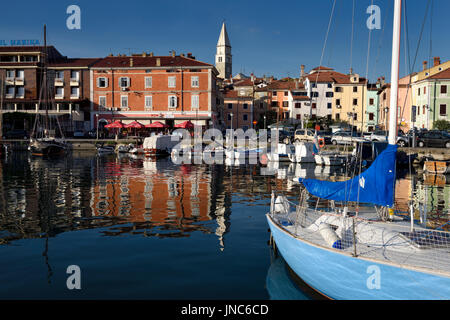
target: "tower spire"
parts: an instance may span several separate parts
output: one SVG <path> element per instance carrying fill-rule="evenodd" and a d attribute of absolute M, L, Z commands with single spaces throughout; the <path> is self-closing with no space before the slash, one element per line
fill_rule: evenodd
<path fill-rule="evenodd" d="M 216 68 L 219 72 L 219 77 L 224 78 L 231 78 L 232 70 L 232 63 L 231 46 L 228 34 L 226 28 L 225 21 L 223 21 L 221 30 L 217 44 L 216 48 L 216 55 L 215 60 L 216 64 Z"/>

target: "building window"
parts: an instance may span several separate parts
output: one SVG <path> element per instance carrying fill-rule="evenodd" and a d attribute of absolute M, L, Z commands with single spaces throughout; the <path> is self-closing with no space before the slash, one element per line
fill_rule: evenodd
<path fill-rule="evenodd" d="M 327 86 L 328 88 L 332 88 L 332 84 L 330 83 L 328 83 Z"/>
<path fill-rule="evenodd" d="M 374 99 L 372 98 L 370 99 L 369 100 L 369 105 L 374 105 Z"/>
<path fill-rule="evenodd" d="M 199 77 L 197 76 L 191 76 L 191 87 L 193 87 L 198 88 L 199 86 Z"/>
<path fill-rule="evenodd" d="M 6 73 L 6 78 L 9 79 L 13 79 L 15 76 L 15 70 L 7 70 Z"/>
<path fill-rule="evenodd" d="M 55 90 L 56 90 L 55 94 L 55 98 L 59 98 L 60 99 L 64 97 L 64 88 L 62 87 L 56 87 Z"/>
<path fill-rule="evenodd" d="M 218 58 L 218 62 L 222 62 L 222 57 L 220 55 Z"/>
<path fill-rule="evenodd" d="M 55 79 L 58 80 L 62 81 L 64 78 L 64 72 L 62 71 L 56 71 L 55 74 Z"/>
<path fill-rule="evenodd" d="M 447 94 L 447 85 L 441 85 L 441 91 L 440 89 L 441 94 Z"/>
<path fill-rule="evenodd" d="M 284 108 L 288 108 L 289 106 L 289 102 L 287 101 L 283 101 L 282 105 L 283 105 Z"/>
<path fill-rule="evenodd" d="M 168 77 L 168 87 L 171 88 L 175 88 L 176 86 L 176 78 L 175 76 L 172 76 Z"/>
<path fill-rule="evenodd" d="M 243 116 L 243 121 L 247 121 L 248 120 L 248 116 L 249 115 L 245 114 Z"/>
<path fill-rule="evenodd" d="M 332 103 L 327 103 L 327 109 L 332 109 Z"/>
<path fill-rule="evenodd" d="M 342 88 L 340 87 L 335 87 L 335 92 L 342 92 Z"/>
<path fill-rule="evenodd" d="M 316 103 L 312 103 L 312 109 L 316 109 L 317 108 L 317 104 Z"/>
<path fill-rule="evenodd" d="M 121 108 L 128 108 L 128 96 L 121 96 Z"/>
<path fill-rule="evenodd" d="M 335 116 L 336 120 L 340 120 L 340 115 L 338 112 Z"/>
<path fill-rule="evenodd" d="M 418 89 L 418 96 L 420 96 L 420 91 L 421 91 L 419 87 Z"/>
<path fill-rule="evenodd" d="M 369 120 L 372 121 L 374 120 L 374 113 L 369 113 Z"/>
<path fill-rule="evenodd" d="M 426 87 L 424 87 L 423 90 L 423 94 L 426 94 Z"/>
<path fill-rule="evenodd" d="M 151 76 L 149 77 L 145 77 L 145 88 L 152 88 L 152 78 Z"/>
<path fill-rule="evenodd" d="M 243 109 L 248 109 L 248 104 L 246 103 L 243 104 Z"/>
<path fill-rule="evenodd" d="M 447 105 L 445 104 L 441 104 L 440 107 L 440 116 L 446 116 L 447 114 Z"/>
<path fill-rule="evenodd" d="M 79 87 L 71 87 L 71 96 L 69 97 L 74 98 L 79 98 Z"/>
<path fill-rule="evenodd" d="M 199 107 L 199 95 L 191 95 L 191 109 L 198 109 Z"/>
<path fill-rule="evenodd" d="M 386 100 L 386 93 L 383 93 L 383 100 Z"/>
<path fill-rule="evenodd" d="M 288 96 L 288 91 L 285 91 L 284 94 L 284 96 Z"/>
<path fill-rule="evenodd" d="M 295 103 L 295 108 L 301 108 L 301 103 Z"/>
<path fill-rule="evenodd" d="M 339 106 L 341 105 L 340 100 L 341 99 L 336 99 L 336 105 Z"/>
<path fill-rule="evenodd" d="M 326 97 L 331 98 L 333 97 L 333 92 L 326 92 Z"/>
<path fill-rule="evenodd" d="M 353 92 L 356 93 L 358 92 L 358 87 L 354 86 L 353 88 Z"/>
<path fill-rule="evenodd" d="M 297 114 L 296 117 L 297 120 L 301 120 L 301 114 Z"/>
<path fill-rule="evenodd" d="M 177 106 L 177 97 L 172 95 L 168 97 L 168 107 L 171 108 L 176 108 Z"/>
<path fill-rule="evenodd" d="M 104 77 L 101 77 L 97 78 L 97 87 L 102 88 L 106 88 L 108 85 L 108 79 Z"/>
<path fill-rule="evenodd" d="M 70 79 L 74 81 L 78 81 L 79 79 L 79 71 L 73 71 L 72 69 Z"/>
<path fill-rule="evenodd" d="M 124 88 L 128 88 L 130 84 L 130 78 L 126 77 L 120 77 L 119 80 L 119 87 Z"/>
<path fill-rule="evenodd" d="M 228 120 L 231 121 L 231 117 L 232 118 L 230 113 L 229 115 L 228 113 Z"/>
<path fill-rule="evenodd" d="M 16 73 L 16 79 L 20 79 L 23 80 L 24 78 L 24 70 L 17 70 Z"/>
<path fill-rule="evenodd" d="M 312 97 L 317 97 L 315 98 L 319 97 L 319 92 L 312 92 Z"/>
<path fill-rule="evenodd" d="M 426 107 L 424 104 L 423 108 L 423 112 L 421 113 L 425 115 L 426 111 L 425 112 Z"/>
<path fill-rule="evenodd" d="M 271 104 L 272 107 L 278 107 L 278 102 L 276 101 L 272 101 Z"/>
<path fill-rule="evenodd" d="M 357 113 L 353 113 L 353 120 L 357 121 L 358 119 L 358 114 Z"/>
<path fill-rule="evenodd" d="M 232 103 L 228 103 L 228 109 L 232 109 L 233 108 L 233 104 Z"/>
<path fill-rule="evenodd" d="M 152 109 L 152 96 L 145 96 L 145 109 Z"/>
<path fill-rule="evenodd" d="M 353 99 L 353 104 L 354 106 L 358 105 L 358 99 Z"/>
<path fill-rule="evenodd" d="M 311 86 L 312 88 L 316 88 L 317 86 L 317 84 L 316 83 L 312 83 Z"/>
<path fill-rule="evenodd" d="M 99 105 L 100 109 L 104 109 L 106 106 L 106 96 L 99 96 Z"/>
<path fill-rule="evenodd" d="M 17 87 L 17 98 L 24 98 L 24 87 L 20 86 L 21 87 Z"/>

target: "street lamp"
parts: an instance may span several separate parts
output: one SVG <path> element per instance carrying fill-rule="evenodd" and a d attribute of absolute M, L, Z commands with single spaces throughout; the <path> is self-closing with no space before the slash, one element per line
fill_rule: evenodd
<path fill-rule="evenodd" d="M 264 120 L 264 129 L 266 129 L 266 115 L 263 116 Z"/>

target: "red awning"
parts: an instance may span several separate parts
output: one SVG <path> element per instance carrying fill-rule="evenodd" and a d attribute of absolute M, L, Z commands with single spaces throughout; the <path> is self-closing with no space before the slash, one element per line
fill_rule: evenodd
<path fill-rule="evenodd" d="M 120 120 L 116 120 L 115 122 L 108 124 L 103 127 L 107 128 L 123 128 L 124 126 L 121 122 Z"/>
<path fill-rule="evenodd" d="M 136 121 L 134 121 L 128 124 L 124 125 L 125 128 L 135 128 L 137 129 L 144 128 L 144 125 Z"/>
<path fill-rule="evenodd" d="M 168 128 L 169 126 L 160 122 L 161 121 L 157 121 L 155 122 L 154 122 L 150 124 L 145 125 L 146 128 Z"/>
<path fill-rule="evenodd" d="M 180 123 L 174 126 L 175 127 L 177 128 L 192 129 L 194 128 L 194 124 L 190 121 L 186 121 L 181 123 Z"/>

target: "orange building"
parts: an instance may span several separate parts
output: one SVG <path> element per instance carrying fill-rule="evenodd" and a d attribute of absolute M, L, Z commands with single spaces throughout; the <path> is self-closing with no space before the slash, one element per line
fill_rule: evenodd
<path fill-rule="evenodd" d="M 125 124 L 136 120 L 147 125 L 153 121 L 160 121 L 171 126 L 187 120 L 206 127 L 213 127 L 217 121 L 217 94 L 216 81 L 217 71 L 214 66 L 197 60 L 191 55 L 154 56 L 146 53 L 140 55 L 130 55 L 110 56 L 100 60 L 91 67 L 91 122 L 94 127 L 101 126 L 113 121 L 120 120 Z"/>

